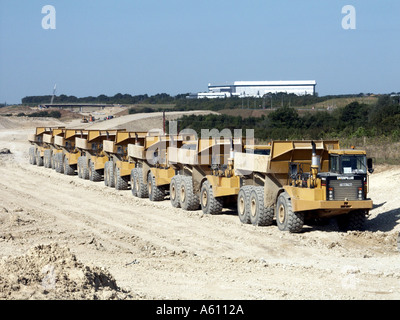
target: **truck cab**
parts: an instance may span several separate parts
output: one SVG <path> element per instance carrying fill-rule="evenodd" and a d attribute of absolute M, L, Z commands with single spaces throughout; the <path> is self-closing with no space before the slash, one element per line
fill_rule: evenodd
<path fill-rule="evenodd" d="M 352 149 L 350 150 L 333 150 L 329 152 L 329 172 L 321 172 L 320 175 L 322 181 L 322 185 L 326 187 L 326 200 L 363 200 L 367 199 L 368 187 L 368 172 L 373 173 L 372 163 L 372 159 L 367 159 L 365 151 Z"/>

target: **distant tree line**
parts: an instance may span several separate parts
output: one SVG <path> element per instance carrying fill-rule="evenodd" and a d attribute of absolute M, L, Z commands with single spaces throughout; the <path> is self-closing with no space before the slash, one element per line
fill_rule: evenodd
<path fill-rule="evenodd" d="M 48 117 L 57 118 L 61 118 L 61 112 L 56 110 L 52 111 L 41 111 L 28 114 L 22 113 L 22 112 L 17 114 L 18 117 L 26 116 L 29 117 Z"/>
<path fill-rule="evenodd" d="M 173 103 L 177 99 L 185 98 L 187 94 L 178 95 L 174 97 L 168 94 L 164 93 L 157 94 L 152 96 L 148 96 L 147 94 L 141 95 L 137 95 L 123 94 L 119 93 L 113 96 L 107 96 L 103 94 L 96 97 L 91 96 L 79 98 L 75 96 L 68 96 L 63 94 L 58 96 L 55 96 L 53 102 L 56 103 L 83 103 L 126 104 L 137 104 L 141 103 L 148 104 L 152 104 Z M 50 95 L 43 96 L 27 96 L 22 99 L 22 104 L 49 104 L 51 100 L 52 96 Z"/>
<path fill-rule="evenodd" d="M 268 94 L 261 98 L 247 97 L 235 97 L 216 99 L 187 99 L 188 93 L 180 94 L 173 96 L 166 93 L 162 93 L 150 96 L 146 94 L 140 95 L 132 95 L 119 93 L 113 96 L 107 96 L 103 94 L 96 97 L 91 96 L 78 98 L 74 96 L 60 95 L 54 97 L 54 103 L 96 103 L 129 105 L 146 104 L 150 104 L 154 105 L 161 104 L 171 104 L 171 108 L 163 110 L 170 111 L 210 110 L 216 111 L 224 109 L 250 108 L 251 109 L 274 108 L 285 106 L 308 106 L 334 98 L 352 97 L 363 96 L 363 94 L 353 95 L 329 95 L 321 97 L 317 95 L 306 95 L 298 96 L 294 94 L 280 93 Z M 50 103 L 52 96 L 48 95 L 45 96 L 30 96 L 22 98 L 22 104 L 33 105 L 46 104 Z"/>
<path fill-rule="evenodd" d="M 243 129 L 243 134 L 245 134 L 245 129 L 254 129 L 254 137 L 262 140 L 293 139 L 320 139 L 350 137 L 368 137 L 385 136 L 390 137 L 395 141 L 400 141 L 400 105 L 398 100 L 392 98 L 388 95 L 380 97 L 375 105 L 368 105 L 357 102 L 353 102 L 342 108 L 338 108 L 332 111 L 323 111 L 307 112 L 302 115 L 300 115 L 297 109 L 287 106 L 280 107 L 268 114 L 258 118 L 252 117 L 243 118 L 239 116 L 219 115 L 203 115 L 197 116 L 193 115 L 185 116 L 179 119 L 179 130 L 186 128 L 190 128 L 196 131 L 200 137 L 201 129 Z"/>

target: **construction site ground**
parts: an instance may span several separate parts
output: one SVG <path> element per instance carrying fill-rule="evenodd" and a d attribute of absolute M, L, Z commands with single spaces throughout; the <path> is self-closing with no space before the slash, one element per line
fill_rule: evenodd
<path fill-rule="evenodd" d="M 17 117 L 0 117 L 0 150 L 9 149 L 11 153 L 0 154 L 0 299 L 208 299 L 212 300 L 325 299 L 363 299 L 392 300 L 400 298 L 400 256 L 397 240 L 400 229 L 400 166 L 379 166 L 369 178 L 370 196 L 375 203 L 366 225 L 366 231 L 340 232 L 334 219 L 322 224 L 305 226 L 303 232 L 296 234 L 279 231 L 276 225 L 261 227 L 241 224 L 234 208 L 224 210 L 222 214 L 214 216 L 204 215 L 201 210 L 190 212 L 172 207 L 169 200 L 158 202 L 135 198 L 129 190 L 119 191 L 106 187 L 102 181 L 96 183 L 57 173 L 53 170 L 29 165 L 27 135 L 34 132 L 34 127 L 65 125 L 58 120 Z M 137 115 L 97 124 L 103 126 L 127 126 L 139 130 L 162 125 L 161 114 Z M 66 125 L 80 127 L 79 119 Z"/>

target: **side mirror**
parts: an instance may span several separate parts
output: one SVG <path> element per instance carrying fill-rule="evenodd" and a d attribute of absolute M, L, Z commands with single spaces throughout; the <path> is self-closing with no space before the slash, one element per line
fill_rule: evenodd
<path fill-rule="evenodd" d="M 372 158 L 368 158 L 367 161 L 367 165 L 368 171 L 371 175 L 374 171 L 373 166 L 373 160 Z"/>

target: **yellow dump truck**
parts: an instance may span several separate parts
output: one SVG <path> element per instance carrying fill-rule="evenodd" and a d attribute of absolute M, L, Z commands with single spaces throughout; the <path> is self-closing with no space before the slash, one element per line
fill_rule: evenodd
<path fill-rule="evenodd" d="M 348 150 L 340 149 L 338 141 L 273 141 L 267 154 L 262 154 L 255 152 L 236 153 L 234 159 L 234 174 L 240 178 L 240 189 L 237 199 L 237 207 L 240 220 L 244 223 L 251 223 L 255 225 L 271 225 L 275 217 L 278 228 L 283 231 L 298 232 L 302 230 L 305 219 L 311 218 L 338 217 L 339 226 L 346 230 L 362 229 L 368 213 L 373 205 L 372 200 L 368 198 L 368 174 L 373 172 L 372 159 L 367 159 L 365 151 L 352 149 Z"/>
<path fill-rule="evenodd" d="M 115 137 L 117 133 L 117 130 L 88 130 L 87 135 L 83 135 L 83 138 L 77 136 L 75 139 L 76 148 L 80 151 L 81 155 L 78 159 L 77 168 L 79 178 L 88 179 L 91 181 L 101 181 L 103 178 L 105 168 L 105 164 L 109 161 L 109 157 L 104 153 L 103 146 L 104 141 L 115 141 Z"/>
<path fill-rule="evenodd" d="M 34 134 L 30 134 L 28 137 L 28 141 L 33 145 L 29 150 L 29 160 L 30 164 L 41 166 L 45 166 L 47 168 L 52 168 L 52 157 L 54 146 L 54 135 L 64 130 L 64 127 L 37 127 Z"/>
<path fill-rule="evenodd" d="M 139 144 L 143 145 L 147 132 L 116 131 L 114 140 L 103 140 L 103 151 L 109 160 L 105 163 L 104 170 L 104 182 L 106 186 L 114 187 L 118 190 L 126 190 L 130 188 L 131 171 L 136 167 L 136 163 L 130 160 L 128 153 L 128 144 Z"/>
<path fill-rule="evenodd" d="M 66 175 L 74 175 L 77 168 L 78 160 L 81 155 L 81 151 L 76 146 L 76 137 L 83 138 L 87 137 L 88 131 L 81 129 L 62 129 L 64 130 L 53 131 L 53 143 L 55 151 L 53 157 L 55 171 L 59 173 L 63 173 Z"/>
<path fill-rule="evenodd" d="M 229 200 L 229 198 L 238 194 L 240 187 L 240 178 L 234 175 L 233 166 L 233 151 L 243 151 L 242 138 L 231 139 L 225 138 L 203 138 L 194 140 L 183 141 L 176 147 L 172 147 L 168 148 L 168 156 L 170 165 L 176 171 L 176 175 L 171 179 L 170 188 L 170 198 L 171 202 L 174 207 L 180 207 L 186 210 L 197 210 L 200 205 L 204 213 L 209 214 L 216 214 L 222 211 L 224 204 L 224 200 Z"/>
<path fill-rule="evenodd" d="M 168 194 L 171 180 L 175 175 L 175 169 L 169 165 L 167 149 L 171 146 L 175 146 L 179 143 L 181 143 L 184 138 L 178 135 L 167 135 L 156 133 L 149 133 L 142 139 L 136 139 L 135 143 L 128 144 L 128 154 L 129 162 L 135 164 L 135 168 L 131 169 L 131 189 L 133 195 L 142 198 L 148 197 L 152 201 L 159 201 L 164 200 L 165 196 Z"/>

